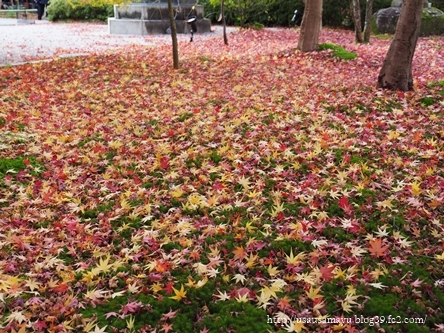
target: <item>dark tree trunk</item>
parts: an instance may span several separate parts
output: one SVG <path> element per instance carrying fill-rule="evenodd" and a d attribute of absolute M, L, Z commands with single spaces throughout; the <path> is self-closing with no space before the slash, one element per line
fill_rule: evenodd
<path fill-rule="evenodd" d="M 168 10 L 170 23 L 171 31 L 172 42 L 173 58 L 173 65 L 174 69 L 178 69 L 179 67 L 178 43 L 177 40 L 177 31 L 175 21 L 174 13 L 172 4 L 172 0 L 168 0 Z"/>
<path fill-rule="evenodd" d="M 222 0 L 221 3 L 221 14 L 223 26 L 223 32 L 224 44 L 227 45 L 228 45 L 228 40 L 226 32 L 226 22 L 224 12 L 224 4 L 225 0 Z"/>
<path fill-rule="evenodd" d="M 306 3 L 302 20 L 299 40 L 298 43 L 298 49 L 304 52 L 309 52 L 314 51 L 318 49 L 318 44 L 322 21 L 322 8 L 323 0 L 306 0 L 305 3 Z"/>
<path fill-rule="evenodd" d="M 362 30 L 361 16 L 360 1 L 358 0 L 350 0 L 350 9 L 353 19 L 355 30 L 355 39 L 356 43 L 363 43 L 364 41 Z"/>
<path fill-rule="evenodd" d="M 413 90 L 412 62 L 419 34 L 424 0 L 404 0 L 393 40 L 386 55 L 378 77 L 378 88 L 404 91 Z"/>
<path fill-rule="evenodd" d="M 366 3 L 365 26 L 364 24 L 364 43 L 368 43 L 370 42 L 371 28 L 371 23 L 373 11 L 373 4 L 374 0 L 367 0 Z"/>

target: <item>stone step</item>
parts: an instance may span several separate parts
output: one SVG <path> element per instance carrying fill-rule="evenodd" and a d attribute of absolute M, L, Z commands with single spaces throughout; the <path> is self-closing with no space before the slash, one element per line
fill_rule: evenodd
<path fill-rule="evenodd" d="M 109 34 L 126 35 L 139 35 L 166 34 L 169 27 L 170 27 L 168 10 L 168 6 L 166 2 L 156 2 L 154 3 L 135 3 L 121 6 L 117 5 L 114 6 L 114 18 L 108 18 Z M 204 9 L 202 5 L 196 5 L 192 3 L 174 1 L 174 10 L 177 33 L 190 33 L 191 29 L 191 25 L 186 21 L 192 17 L 196 18 L 195 23 L 197 27 L 196 33 L 204 33 L 211 32 L 211 20 L 204 18 Z"/>

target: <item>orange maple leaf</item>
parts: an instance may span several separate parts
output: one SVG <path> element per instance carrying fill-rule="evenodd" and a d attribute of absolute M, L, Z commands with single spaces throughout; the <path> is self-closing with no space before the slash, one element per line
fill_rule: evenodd
<path fill-rule="evenodd" d="M 167 262 L 157 262 L 156 267 L 155 265 L 155 270 L 160 273 L 162 273 L 169 270 L 169 263 Z"/>
<path fill-rule="evenodd" d="M 233 251 L 234 255 L 234 260 L 239 259 L 237 260 L 241 260 L 245 258 L 247 253 L 244 247 L 242 246 L 238 246 L 240 247 L 236 247 Z"/>
<path fill-rule="evenodd" d="M 68 288 L 68 285 L 66 283 L 62 283 L 52 288 L 55 292 L 62 293 L 66 292 Z"/>
<path fill-rule="evenodd" d="M 389 246 L 387 245 L 383 246 L 382 239 L 380 238 L 374 238 L 369 241 L 369 246 L 368 248 L 372 256 L 377 257 L 383 257 L 385 253 Z"/>
<path fill-rule="evenodd" d="M 285 310 L 285 309 L 290 307 L 290 303 L 291 299 L 286 296 L 284 296 L 284 297 L 280 299 L 278 303 L 278 307 L 281 311 Z"/>

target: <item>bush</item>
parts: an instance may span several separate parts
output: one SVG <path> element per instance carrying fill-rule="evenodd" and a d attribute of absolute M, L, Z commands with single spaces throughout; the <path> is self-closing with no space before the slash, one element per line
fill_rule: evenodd
<path fill-rule="evenodd" d="M 423 36 L 440 35 L 444 34 L 444 12 L 440 11 L 436 9 L 424 9 L 421 22 L 420 35 Z"/>
<path fill-rule="evenodd" d="M 271 16 L 270 15 L 270 10 L 275 1 L 276 0 L 225 0 L 225 18 L 228 25 L 238 25 L 242 26 L 258 24 L 266 25 L 270 25 Z M 209 2 L 207 6 L 211 13 L 218 15 L 220 8 L 221 0 L 208 0 Z"/>
<path fill-rule="evenodd" d="M 228 25 L 234 25 L 242 23 L 247 24 L 261 23 L 265 26 L 287 26 L 291 25 L 291 19 L 295 10 L 303 12 L 305 6 L 303 0 L 275 0 L 271 1 L 257 0 L 243 0 L 239 1 L 231 0 L 226 0 L 226 6 L 225 10 L 226 20 Z M 324 0 L 323 7 L 323 25 L 335 27 L 352 27 L 352 21 L 349 15 L 349 0 Z M 204 7 L 206 15 L 212 22 L 216 22 L 220 13 L 220 0 L 204 0 L 200 2 Z M 392 0 L 374 0 L 373 12 L 390 6 Z M 365 0 L 361 0 L 362 14 L 364 18 L 366 2 Z"/>
<path fill-rule="evenodd" d="M 51 0 L 47 10 L 49 20 L 53 21 L 60 20 L 93 20 L 106 21 L 108 17 L 113 17 L 113 4 L 106 0 L 100 0 L 90 1 L 87 3 L 81 0 Z"/>

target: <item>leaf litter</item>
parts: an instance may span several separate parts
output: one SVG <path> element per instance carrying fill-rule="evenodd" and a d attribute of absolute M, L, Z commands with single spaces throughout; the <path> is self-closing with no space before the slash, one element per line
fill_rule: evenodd
<path fill-rule="evenodd" d="M 293 29 L 258 30 L 243 30 L 231 35 L 227 47 L 219 37 L 180 45 L 181 69 L 173 72 L 170 45 L 136 46 L 129 49 L 2 68 L 0 137 L 13 137 L 0 147 L 0 164 L 23 159 L 22 168 L 4 171 L 0 186 L 0 323 L 5 331 L 23 331 L 26 327 L 38 332 L 99 331 L 120 332 L 189 331 L 204 332 L 227 324 L 223 317 L 241 313 L 262 329 L 301 332 L 364 329 L 359 323 L 329 325 L 291 321 L 284 327 L 278 322 L 267 322 L 267 317 L 310 318 L 337 318 L 397 314 L 428 319 L 423 327 L 438 330 L 443 320 L 444 281 L 443 270 L 443 135 L 443 37 L 421 38 L 414 59 L 415 92 L 401 93 L 377 90 L 374 83 L 390 41 L 374 39 L 367 45 L 354 45 L 352 32 L 324 29 L 320 41 L 340 45 L 359 56 L 351 62 L 333 58 L 326 52 L 300 53 L 291 47 L 297 43 L 298 31 Z M 232 320 L 232 331 L 244 332 Z"/>

